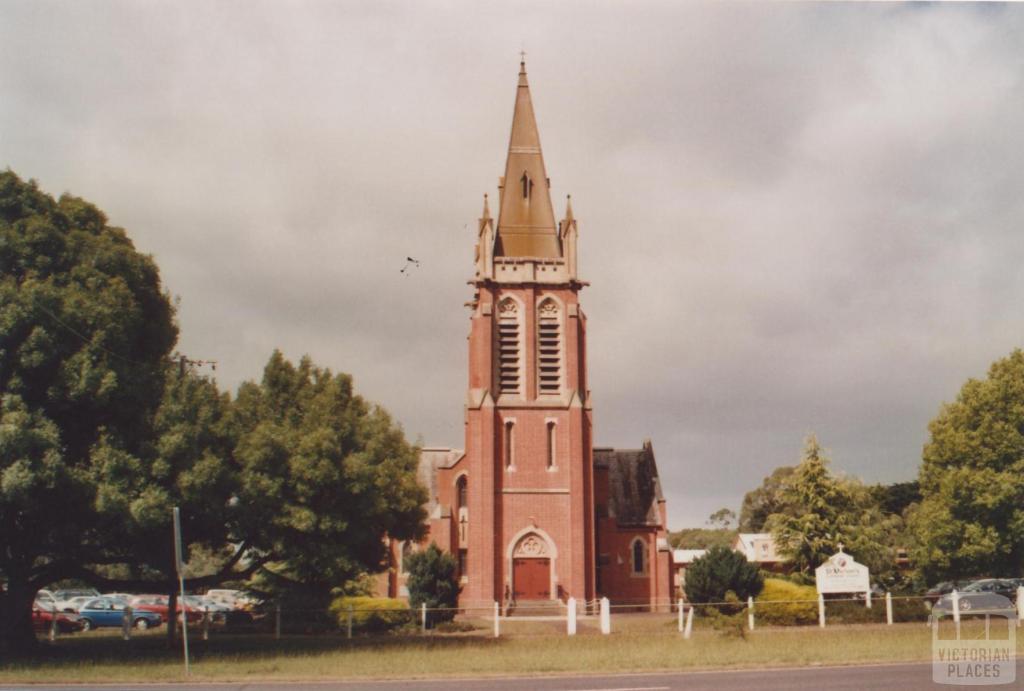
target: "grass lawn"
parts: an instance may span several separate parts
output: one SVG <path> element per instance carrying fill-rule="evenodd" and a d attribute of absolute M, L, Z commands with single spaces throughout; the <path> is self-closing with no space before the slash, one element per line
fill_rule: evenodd
<path fill-rule="evenodd" d="M 408 678 L 588 672 L 601 673 L 701 669 L 931 660 L 931 630 L 924 624 L 834 626 L 821 630 L 816 627 L 764 628 L 742 636 L 698 628 L 690 640 L 683 640 L 667 617 L 631 619 L 625 616 L 615 618 L 616 633 L 601 637 L 593 620 L 580 621 L 580 634 L 573 638 L 565 637 L 563 625 L 555 622 L 515 622 L 504 628 L 509 637 L 490 639 L 485 628 L 469 634 L 400 635 L 348 640 L 341 636 L 286 636 L 279 640 L 263 635 L 214 635 L 208 642 L 190 640 L 193 653 L 193 679 L 222 681 L 268 679 Z M 0 683 L 58 681 L 173 681 L 183 679 L 180 653 L 167 651 L 161 631 L 151 631 L 125 642 L 114 632 L 101 631 L 62 637 L 36 660 L 0 662 Z M 965 622 L 964 636 L 978 634 Z M 1024 635 L 1018 643 L 1018 655 L 1024 650 Z"/>

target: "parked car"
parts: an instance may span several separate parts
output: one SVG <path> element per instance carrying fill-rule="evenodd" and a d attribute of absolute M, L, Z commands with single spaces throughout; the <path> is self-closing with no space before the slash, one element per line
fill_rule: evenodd
<path fill-rule="evenodd" d="M 76 614 L 56 611 L 37 599 L 32 610 L 32 620 L 34 629 L 38 632 L 48 632 L 56 615 L 57 627 L 60 633 L 70 633 L 83 630 L 84 626 L 82 619 Z"/>
<path fill-rule="evenodd" d="M 236 610 L 241 610 L 252 611 L 259 603 L 259 601 L 247 593 L 243 591 L 235 589 L 212 589 L 207 591 L 205 597 L 211 600 L 218 602 Z"/>
<path fill-rule="evenodd" d="M 96 598 L 93 596 L 80 596 L 66 600 L 62 609 L 63 612 L 77 613 L 81 607 Z"/>
<path fill-rule="evenodd" d="M 53 591 L 52 595 L 56 602 L 58 609 L 65 611 L 75 611 L 68 603 L 72 599 L 78 597 L 91 597 L 95 598 L 101 596 L 97 590 L 90 588 L 81 588 L 79 589 L 65 589 Z"/>
<path fill-rule="evenodd" d="M 101 597 L 91 600 L 80 608 L 79 613 L 85 630 L 103 627 L 121 626 L 123 622 L 125 605 L 114 599 Z M 164 620 L 159 614 L 149 611 L 137 610 L 133 608 L 131 614 L 133 626 L 140 629 L 146 629 L 160 625 Z"/>
<path fill-rule="evenodd" d="M 186 595 L 184 599 L 187 605 L 201 612 L 208 613 L 212 623 L 223 624 L 226 620 L 226 614 L 232 611 L 232 608 L 224 604 L 219 603 L 204 596 L 196 595 Z"/>
<path fill-rule="evenodd" d="M 150 612 L 157 614 L 165 621 L 170 621 L 168 596 L 155 594 L 135 595 L 128 603 L 134 610 Z M 184 608 L 179 600 L 176 607 L 177 619 L 181 621 L 181 613 L 183 609 L 189 624 L 202 622 L 203 611 L 185 603 Z"/>
<path fill-rule="evenodd" d="M 959 592 L 959 611 L 964 612 L 1003 612 L 1014 609 L 1014 604 L 1017 586 L 1016 582 L 1006 579 L 981 579 L 968 584 Z M 941 611 L 953 612 L 953 597 L 951 592 L 942 596 L 936 603 L 934 607 Z"/>
<path fill-rule="evenodd" d="M 133 594 L 123 593 L 105 593 L 100 596 L 107 598 L 119 601 L 127 605 L 134 596 Z"/>
<path fill-rule="evenodd" d="M 933 605 L 941 599 L 943 595 L 950 593 L 955 589 L 961 590 L 971 581 L 945 581 L 937 584 L 925 592 L 925 598 L 929 603 Z"/>

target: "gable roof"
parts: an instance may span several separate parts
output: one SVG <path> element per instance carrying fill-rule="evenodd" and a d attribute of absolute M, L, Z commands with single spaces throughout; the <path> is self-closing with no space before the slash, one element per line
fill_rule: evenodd
<path fill-rule="evenodd" d="M 625 450 L 598 447 L 593 450 L 595 468 L 606 468 L 608 472 L 609 516 L 614 517 L 619 526 L 661 526 L 661 518 L 658 503 L 664 501 L 651 442 L 647 439 L 641 449 Z"/>

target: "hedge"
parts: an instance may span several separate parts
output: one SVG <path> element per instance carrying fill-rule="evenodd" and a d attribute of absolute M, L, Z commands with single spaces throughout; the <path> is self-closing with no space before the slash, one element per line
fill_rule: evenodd
<path fill-rule="evenodd" d="M 378 598 L 362 596 L 346 597 L 342 596 L 331 602 L 330 610 L 341 628 L 347 628 L 349 606 L 353 609 L 352 616 L 353 630 L 363 632 L 381 632 L 390 630 L 411 622 L 413 617 L 408 605 L 404 600 L 388 598 Z"/>
<path fill-rule="evenodd" d="M 812 586 L 799 585 L 782 579 L 769 578 L 764 580 L 764 588 L 755 603 L 755 614 L 757 621 L 765 624 L 782 626 L 817 623 L 818 617 L 816 589 Z M 786 602 L 795 600 L 804 602 Z"/>

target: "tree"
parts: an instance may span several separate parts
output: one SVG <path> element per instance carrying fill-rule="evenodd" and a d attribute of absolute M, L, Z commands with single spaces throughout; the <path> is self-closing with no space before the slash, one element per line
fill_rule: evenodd
<path fill-rule="evenodd" d="M 968 577 L 984 574 L 1004 577 L 1021 576 L 1024 565 L 1024 352 L 1017 348 L 1008 356 L 992 364 L 985 380 L 970 379 L 963 386 L 954 402 L 943 406 L 929 426 L 930 439 L 924 448 L 919 477 L 922 501 L 910 520 L 917 541 L 913 553 L 915 561 L 927 580 Z"/>
<path fill-rule="evenodd" d="M 785 505 L 784 491 L 796 472 L 796 466 L 782 466 L 777 468 L 768 476 L 764 479 L 761 486 L 745 494 L 741 507 L 738 528 L 739 532 L 759 533 L 764 531 L 768 518 L 773 514 L 792 513 L 792 508 Z"/>
<path fill-rule="evenodd" d="M 234 541 L 246 544 L 253 557 L 265 560 L 265 581 L 278 591 L 289 590 L 289 584 L 300 584 L 313 591 L 326 607 L 331 590 L 367 571 L 378 572 L 387 562 L 385 535 L 399 540 L 420 539 L 425 533 L 425 491 L 417 482 L 418 453 L 386 412 L 354 393 L 351 376 L 316 367 L 307 356 L 295 367 L 276 351 L 270 358 L 260 384 L 248 382 L 241 386 L 232 412 L 238 440 L 233 452 L 238 474 Z"/>
<path fill-rule="evenodd" d="M 0 653 L 29 650 L 35 642 L 31 627 L 31 603 L 38 588 L 70 574 L 81 563 L 115 559 L 104 531 L 106 524 L 97 508 L 104 468 L 113 462 L 131 465 L 144 454 L 164 386 L 167 359 L 178 335 L 172 305 L 161 285 L 157 267 L 151 258 L 136 251 L 123 229 L 110 226 L 102 212 L 87 202 L 65 194 L 57 201 L 10 171 L 0 173 L 0 472 L 0 577 L 7 585 L 0 593 Z"/>
<path fill-rule="evenodd" d="M 730 547 L 735 541 L 737 534 L 735 530 L 727 529 L 686 528 L 669 533 L 669 541 L 674 549 L 706 549 L 713 546 L 719 546 Z"/>
<path fill-rule="evenodd" d="M 707 524 L 722 530 L 729 530 L 732 524 L 736 519 L 736 513 L 728 508 L 721 508 L 710 515 Z"/>
<path fill-rule="evenodd" d="M 405 562 L 408 577 L 407 584 L 410 607 L 415 610 L 424 605 L 430 610 L 438 610 L 428 612 L 428 625 L 432 626 L 438 623 L 453 620 L 461 587 L 458 582 L 457 563 L 451 555 L 440 550 L 433 542 L 425 550 L 413 553 L 407 556 Z"/>
<path fill-rule="evenodd" d="M 846 550 L 875 572 L 893 569 L 893 560 L 886 535 L 891 526 L 882 519 L 881 512 L 873 502 L 870 493 L 859 482 L 834 477 L 828 470 L 828 460 L 814 435 L 806 438 L 802 460 L 780 495 L 787 512 L 772 514 L 766 524 L 772 533 L 780 553 L 792 562 L 798 571 L 807 575 L 838 550 L 841 542 Z"/>
<path fill-rule="evenodd" d="M 110 589 L 160 591 L 169 594 L 169 608 L 175 607 L 178 593 L 170 517 L 171 507 L 181 508 L 182 532 L 189 587 L 213 586 L 229 579 L 243 578 L 263 563 L 251 553 L 241 573 L 235 568 L 251 546 L 239 529 L 238 470 L 233 458 L 234 433 L 230 417 L 231 399 L 211 380 L 195 375 L 182 360 L 175 376 L 168 377 L 161 405 L 154 417 L 152 438 L 142 458 L 126 457 L 114 449 L 105 449 L 99 466 L 97 504 L 107 541 L 121 546 L 122 569 L 111 571 L 82 566 L 81 577 Z M 167 629 L 170 641 L 174 640 L 175 626 Z"/>
<path fill-rule="evenodd" d="M 727 593 L 732 593 L 740 602 L 745 602 L 748 597 L 755 597 L 760 594 L 764 584 L 763 579 L 756 565 L 748 562 L 744 555 L 726 547 L 716 546 L 708 550 L 706 554 L 694 560 L 686 572 L 685 589 L 687 600 L 693 603 L 721 603 L 726 602 Z"/>

